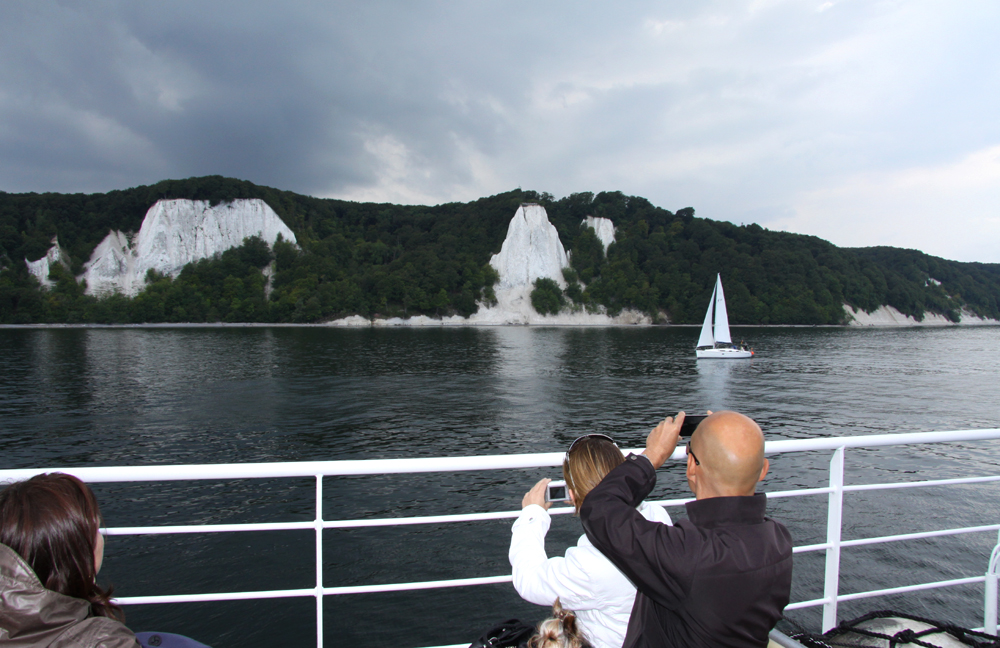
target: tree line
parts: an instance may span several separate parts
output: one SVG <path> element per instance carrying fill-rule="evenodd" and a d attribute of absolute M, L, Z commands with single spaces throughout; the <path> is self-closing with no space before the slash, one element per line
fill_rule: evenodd
<path fill-rule="evenodd" d="M 885 303 L 920 320 L 928 311 L 958 321 L 963 308 L 984 317 L 1000 318 L 1000 264 L 958 263 L 899 248 L 843 249 L 817 238 L 698 218 L 691 207 L 672 212 L 622 192 L 578 193 L 562 198 L 520 189 L 470 202 L 425 207 L 320 199 L 211 175 L 100 194 L 0 194 L 0 323 L 67 322 L 317 322 L 355 314 L 366 317 L 471 315 L 481 303 L 492 303 L 497 275 L 487 262 L 500 248 L 514 212 L 524 201 L 543 204 L 572 260 L 564 271 L 566 290 L 549 281 L 535 290 L 538 312 L 587 309 L 615 314 L 626 308 L 645 312 L 658 321 L 698 324 L 703 316 L 717 272 L 722 274 L 732 324 L 843 324 L 843 303 L 871 312 Z M 144 291 L 132 299 L 119 295 L 92 297 L 76 279 L 94 248 L 112 230 L 137 231 L 147 210 L 159 199 L 184 198 L 219 204 L 241 198 L 259 198 L 267 202 L 296 234 L 298 246 L 282 240 L 270 248 L 261 239 L 249 239 L 240 247 L 189 265 L 175 278 L 150 274 Z M 55 236 L 69 256 L 69 270 L 57 266 L 52 272 L 53 288 L 46 291 L 27 271 L 24 260 L 43 257 Z M 593 230 L 580 225 L 588 215 L 610 218 L 616 225 L 616 241 L 605 251 Z"/>

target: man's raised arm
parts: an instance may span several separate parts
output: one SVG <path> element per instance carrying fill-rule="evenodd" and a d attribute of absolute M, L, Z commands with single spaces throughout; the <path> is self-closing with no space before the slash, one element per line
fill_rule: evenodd
<path fill-rule="evenodd" d="M 689 581 L 691 561 L 677 560 L 685 551 L 684 537 L 688 531 L 647 520 L 635 509 L 651 491 L 656 482 L 655 468 L 663 464 L 675 449 L 684 414 L 680 413 L 675 420 L 669 417 L 659 424 L 647 437 L 647 447 L 642 455 L 630 455 L 624 463 L 613 470 L 586 496 L 580 514 L 587 537 L 645 594 L 662 605 L 669 606 L 682 597 Z M 666 556 L 671 556 L 671 560 L 664 562 Z"/>

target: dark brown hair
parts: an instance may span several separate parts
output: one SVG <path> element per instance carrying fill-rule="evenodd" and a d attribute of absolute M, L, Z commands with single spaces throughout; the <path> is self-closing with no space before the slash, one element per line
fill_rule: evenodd
<path fill-rule="evenodd" d="M 582 437 L 574 443 L 563 463 L 563 475 L 568 487 L 572 490 L 577 516 L 587 494 L 613 469 L 625 461 L 621 451 L 611 440 L 598 436 Z"/>
<path fill-rule="evenodd" d="M 13 483 L 0 491 L 0 541 L 18 553 L 33 570 L 44 587 L 61 594 L 90 601 L 92 614 L 123 620 L 124 616 L 118 606 L 110 602 L 113 588 L 104 591 L 96 582 L 95 548 L 101 521 L 99 506 L 91 489 L 76 477 L 62 473 L 39 474 L 25 481 Z"/>

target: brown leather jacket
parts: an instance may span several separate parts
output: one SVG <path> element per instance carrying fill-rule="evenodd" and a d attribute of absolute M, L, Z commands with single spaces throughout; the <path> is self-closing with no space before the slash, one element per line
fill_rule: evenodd
<path fill-rule="evenodd" d="M 44 588 L 33 571 L 17 553 L 0 543 L 0 648 L 141 648 L 134 633 L 118 621 L 104 617 L 91 617 L 89 601 L 71 597 Z"/>

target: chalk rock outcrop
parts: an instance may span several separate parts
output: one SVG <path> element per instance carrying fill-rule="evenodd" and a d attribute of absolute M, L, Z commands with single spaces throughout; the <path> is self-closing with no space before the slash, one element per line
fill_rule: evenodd
<path fill-rule="evenodd" d="M 457 325 L 591 325 L 650 324 L 649 317 L 641 313 L 626 311 L 613 318 L 602 312 L 592 313 L 583 311 L 571 312 L 566 311 L 555 315 L 541 315 L 533 309 L 530 298 L 534 281 L 539 278 L 550 278 L 563 288 L 567 286 L 561 270 L 569 264 L 569 256 L 563 247 L 555 227 L 549 222 L 545 209 L 538 204 L 522 204 L 515 214 L 500 252 L 491 258 L 490 265 L 498 271 L 499 279 L 494 287 L 497 303 L 491 305 L 481 304 L 479 310 L 467 319 L 456 316 L 439 320 L 412 318 L 405 320 L 375 320 L 371 325 L 380 326 Z M 594 219 L 609 224 L 595 223 L 613 240 L 613 227 L 607 219 Z"/>
<path fill-rule="evenodd" d="M 844 308 L 850 326 L 870 326 L 881 327 L 904 326 L 948 326 L 961 325 L 965 326 L 988 325 L 998 325 L 1000 321 L 983 318 L 964 308 L 960 311 L 960 323 L 952 322 L 939 313 L 925 312 L 922 320 L 918 321 L 914 318 L 901 312 L 892 306 L 884 305 L 870 313 L 855 308 L 845 303 Z"/>
<path fill-rule="evenodd" d="M 563 288 L 567 287 L 561 269 L 569 265 L 568 256 L 560 241 L 557 230 L 548 220 L 546 211 L 541 205 L 526 203 L 519 207 L 509 225 L 507 235 L 500 252 L 491 258 L 490 265 L 499 273 L 499 280 L 494 289 L 503 290 L 532 285 L 537 278 L 549 278 L 554 280 Z"/>
<path fill-rule="evenodd" d="M 279 234 L 287 241 L 296 242 L 294 234 L 270 207 L 260 199 L 242 199 L 212 207 L 207 201 L 160 200 L 148 210 L 138 234 L 131 238 L 119 231 L 112 231 L 95 249 L 81 277 L 87 281 L 87 293 L 102 294 L 117 291 L 132 297 L 142 290 L 148 270 L 152 269 L 165 275 L 177 276 L 186 264 L 212 256 L 242 244 L 245 238 L 257 235 L 273 246 Z"/>
<path fill-rule="evenodd" d="M 29 272 L 36 277 L 43 286 L 47 287 L 51 287 L 55 284 L 48 278 L 52 267 L 56 264 L 60 264 L 69 271 L 68 255 L 63 251 L 58 242 L 58 237 L 52 239 L 52 246 L 48 251 L 45 256 L 35 261 L 29 261 L 26 257 L 25 261 Z"/>
<path fill-rule="evenodd" d="M 601 217 L 588 216 L 580 223 L 593 228 L 598 238 L 604 247 L 605 255 L 610 244 L 615 242 L 615 230 L 613 222 L 609 219 Z"/>

